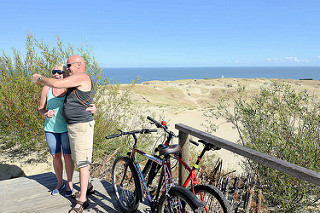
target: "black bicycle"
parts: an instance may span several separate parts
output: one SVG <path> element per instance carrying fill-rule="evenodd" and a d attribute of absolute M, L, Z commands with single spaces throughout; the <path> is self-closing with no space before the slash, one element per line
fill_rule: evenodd
<path fill-rule="evenodd" d="M 172 146 L 159 145 L 158 149 L 159 153 L 159 156 L 154 156 L 137 149 L 137 142 L 138 142 L 136 134 L 148 134 L 152 132 L 156 132 L 158 130 L 148 129 L 142 129 L 126 132 L 121 132 L 118 134 L 107 136 L 106 139 L 130 135 L 134 138 L 134 144 L 127 156 L 121 156 L 115 159 L 112 169 L 112 183 L 116 198 L 117 201 L 122 211 L 128 213 L 135 212 L 138 208 L 140 201 L 142 201 L 143 193 L 142 188 L 144 190 L 152 212 L 165 213 L 197 213 L 204 212 L 205 203 L 197 198 L 191 191 L 179 186 L 175 186 L 171 173 L 170 162 L 170 155 L 181 153 L 181 149 L 179 145 L 170 145 Z M 161 173 L 157 188 L 154 195 L 151 194 L 146 183 L 145 178 L 141 171 L 141 168 L 135 155 L 137 153 L 146 157 L 157 164 L 161 166 Z"/>

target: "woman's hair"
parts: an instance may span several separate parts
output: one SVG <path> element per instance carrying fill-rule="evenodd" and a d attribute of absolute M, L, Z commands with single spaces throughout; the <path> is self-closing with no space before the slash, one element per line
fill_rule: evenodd
<path fill-rule="evenodd" d="M 64 76 L 63 74 L 64 78 L 68 76 L 68 73 L 66 67 L 67 69 L 66 65 L 62 64 L 57 64 L 59 65 L 55 65 L 52 70 L 60 70 L 64 72 Z"/>
<path fill-rule="evenodd" d="M 54 70 L 60 70 L 65 72 L 66 70 L 66 69 L 64 64 L 57 64 L 59 65 L 55 65 L 53 69 Z"/>

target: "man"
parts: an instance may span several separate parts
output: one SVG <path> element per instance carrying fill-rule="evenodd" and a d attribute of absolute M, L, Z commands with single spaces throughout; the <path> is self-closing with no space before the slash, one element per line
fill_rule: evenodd
<path fill-rule="evenodd" d="M 63 111 L 67 124 L 68 130 L 68 134 L 70 142 L 72 158 L 79 169 L 80 175 L 80 195 L 76 205 L 70 212 L 81 212 L 88 206 L 87 197 L 86 199 L 87 190 L 92 191 L 92 186 L 90 182 L 90 165 L 92 158 L 94 123 L 93 115 L 90 110 L 94 94 L 94 89 L 90 77 L 86 72 L 84 59 L 78 55 L 73 55 L 67 61 L 67 68 L 69 72 L 69 77 L 61 80 L 50 78 L 45 78 L 38 74 L 34 74 L 32 77 L 32 81 L 35 85 L 40 83 L 50 87 L 61 88 L 68 88 L 64 104 Z"/>

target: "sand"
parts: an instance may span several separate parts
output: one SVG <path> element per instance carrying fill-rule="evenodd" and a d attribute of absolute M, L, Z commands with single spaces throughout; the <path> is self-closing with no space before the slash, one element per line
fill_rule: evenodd
<path fill-rule="evenodd" d="M 34 153 L 23 154 L 15 152 L 1 152 L 0 155 L 0 164 L 5 165 L 14 165 L 22 169 L 25 175 L 27 176 L 39 174 L 49 172 L 53 172 L 52 162 L 52 158 L 50 154 L 49 153 L 46 155 L 47 159 L 41 160 L 40 161 L 41 157 Z M 8 171 L 8 169 L 4 167 L 0 167 L 0 174 L 1 172 L 4 176 L 4 172 L 10 173 L 13 171 Z"/>
<path fill-rule="evenodd" d="M 136 107 L 139 107 L 147 115 L 153 112 L 162 117 L 166 120 L 170 129 L 177 133 L 174 127 L 176 123 L 181 123 L 206 132 L 206 118 L 204 114 L 210 105 L 216 105 L 220 97 L 229 97 L 237 95 L 238 84 L 246 86 L 247 90 L 249 94 L 254 94 L 258 93 L 261 86 L 270 86 L 273 81 L 289 83 L 293 88 L 301 90 L 307 90 L 311 93 L 320 94 L 320 81 L 310 80 L 298 80 L 242 79 L 222 78 L 220 79 L 186 80 L 168 81 L 153 81 L 137 84 L 132 90 L 132 98 Z M 31 175 L 49 172 L 53 172 L 51 157 L 48 153 L 46 162 L 39 162 L 34 154 L 23 156 L 15 156 L 13 153 L 0 153 L 0 163 L 5 164 L 17 165 L 24 171 L 26 175 Z M 240 174 L 242 171 L 241 162 L 243 158 L 225 150 L 216 151 L 217 156 L 223 158 L 223 168 L 226 170 L 235 170 Z M 224 139 L 237 143 L 239 136 L 231 124 L 227 123 L 222 119 L 217 120 L 212 120 L 215 124 L 219 125 L 219 129 L 213 134 Z M 127 85 L 121 85 L 123 90 Z"/>

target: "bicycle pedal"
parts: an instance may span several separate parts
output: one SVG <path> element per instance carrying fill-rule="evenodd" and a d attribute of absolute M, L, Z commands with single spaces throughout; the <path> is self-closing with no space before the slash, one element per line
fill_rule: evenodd
<path fill-rule="evenodd" d="M 146 207 L 145 212 L 150 213 L 152 213 L 151 208 L 147 208 Z"/>

